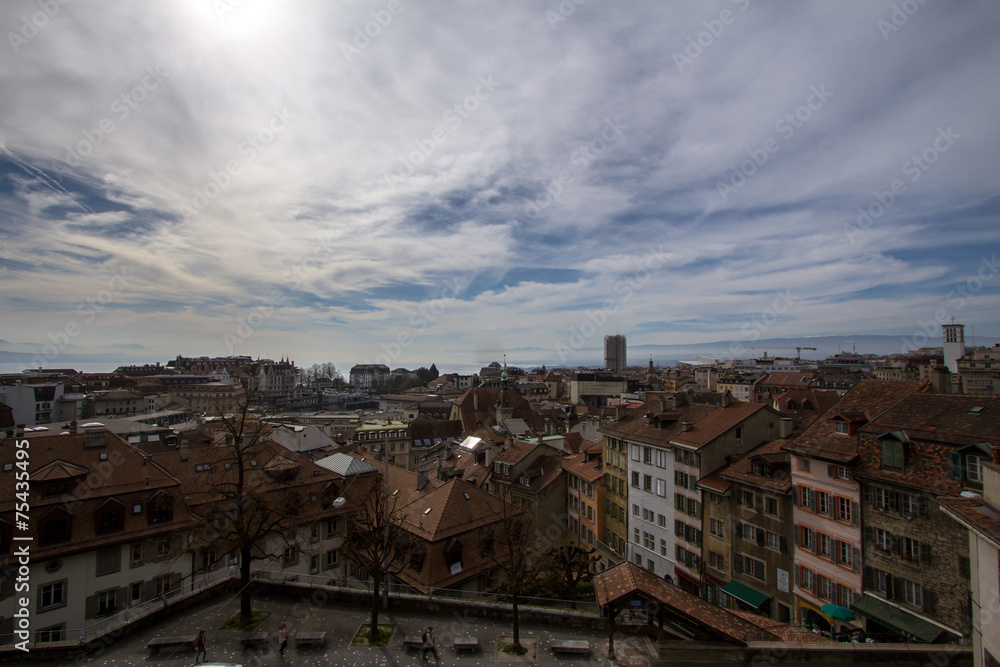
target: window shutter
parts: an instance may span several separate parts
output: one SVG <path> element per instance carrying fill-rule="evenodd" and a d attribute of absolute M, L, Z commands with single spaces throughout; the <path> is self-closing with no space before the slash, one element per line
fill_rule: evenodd
<path fill-rule="evenodd" d="M 863 586 L 865 590 L 871 590 L 875 588 L 875 581 L 873 568 L 870 566 L 863 566 Z"/>
<path fill-rule="evenodd" d="M 967 578 L 971 577 L 970 568 L 970 557 L 959 557 L 958 569 L 960 576 Z"/>
<path fill-rule="evenodd" d="M 736 525 L 736 534 L 737 538 L 742 538 L 743 536 L 743 525 L 741 522 L 737 522 Z"/>
<path fill-rule="evenodd" d="M 949 453 L 950 475 L 952 479 L 961 479 L 962 475 L 961 453 L 954 451 Z"/>
<path fill-rule="evenodd" d="M 898 555 L 900 552 L 900 540 L 895 534 L 890 534 L 889 539 L 889 543 L 890 551 Z"/>
<path fill-rule="evenodd" d="M 899 507 L 899 494 L 896 492 L 888 492 L 888 509 L 891 511 L 898 511 Z"/>
<path fill-rule="evenodd" d="M 873 535 L 874 531 L 873 526 L 864 526 L 863 531 L 863 536 L 864 542 L 868 543 L 872 543 L 874 539 Z"/>
<path fill-rule="evenodd" d="M 180 593 L 180 584 L 182 580 L 183 576 L 179 573 L 170 573 L 170 595 Z"/>
<path fill-rule="evenodd" d="M 780 553 L 784 554 L 788 552 L 787 545 L 787 539 L 783 536 L 779 536 L 779 549 Z"/>
<path fill-rule="evenodd" d="M 757 528 L 755 538 L 758 546 L 763 546 L 765 542 L 765 532 L 762 528 Z"/>
<path fill-rule="evenodd" d="M 126 587 L 122 587 L 117 590 L 116 596 L 116 609 L 123 610 L 127 608 L 128 604 L 128 591 Z"/>
<path fill-rule="evenodd" d="M 919 514 L 921 518 L 929 518 L 929 502 L 927 498 L 922 497 L 918 499 Z"/>
<path fill-rule="evenodd" d="M 866 484 L 863 487 L 863 498 L 866 503 L 872 503 L 872 489 L 870 485 Z"/>
<path fill-rule="evenodd" d="M 857 502 L 852 501 L 850 505 L 851 509 L 851 522 L 852 526 L 857 527 L 859 524 L 859 514 L 860 516 L 859 506 Z"/>
<path fill-rule="evenodd" d="M 818 535 L 815 530 L 810 529 L 806 529 L 810 531 L 811 538 L 811 542 L 810 549 L 813 554 L 818 554 Z"/>
<path fill-rule="evenodd" d="M 743 556 L 740 554 L 734 554 L 734 571 L 738 573 L 743 573 L 744 569 Z"/>
<path fill-rule="evenodd" d="M 836 477 L 835 472 L 835 466 L 831 464 L 828 464 L 828 476 L 832 479 Z"/>
<path fill-rule="evenodd" d="M 156 585 L 154 580 L 151 580 L 144 583 L 144 591 L 143 600 L 148 601 L 154 599 L 156 592 Z"/>
<path fill-rule="evenodd" d="M 892 594 L 891 599 L 895 601 L 901 601 L 905 600 L 905 593 L 902 578 L 895 576 L 887 576 L 887 581 L 892 581 Z"/>
<path fill-rule="evenodd" d="M 926 565 L 931 565 L 931 545 L 921 541 L 920 546 L 920 560 L 921 564 Z"/>
<path fill-rule="evenodd" d="M 758 513 L 762 512 L 763 508 L 763 496 L 759 493 L 755 493 L 755 508 Z"/>
<path fill-rule="evenodd" d="M 800 572 L 801 570 L 801 566 L 793 566 L 795 581 L 795 586 L 800 588 L 801 576 Z"/>
<path fill-rule="evenodd" d="M 935 592 L 924 587 L 921 587 L 922 607 L 924 612 L 930 615 L 935 615 L 937 612 L 937 601 Z"/>
<path fill-rule="evenodd" d="M 854 572 L 859 572 L 861 558 L 860 549 L 856 547 L 851 547 L 852 559 L 852 568 Z"/>
<path fill-rule="evenodd" d="M 98 609 L 98 599 L 97 595 L 86 597 L 85 602 L 85 618 L 88 619 L 96 618 Z"/>
<path fill-rule="evenodd" d="M 793 505 L 797 507 L 799 504 L 799 493 L 797 485 L 792 485 L 792 494 Z"/>
<path fill-rule="evenodd" d="M 799 546 L 799 536 L 800 526 L 797 524 L 793 524 L 793 533 L 792 531 L 793 539 L 793 543 L 795 546 Z"/>

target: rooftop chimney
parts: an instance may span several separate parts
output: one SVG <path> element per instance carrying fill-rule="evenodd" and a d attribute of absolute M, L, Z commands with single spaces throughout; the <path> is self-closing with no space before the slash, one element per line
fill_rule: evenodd
<path fill-rule="evenodd" d="M 732 397 L 730 392 L 727 390 L 722 393 L 720 404 L 724 408 L 730 405 Z"/>
<path fill-rule="evenodd" d="M 417 469 L 417 490 L 420 491 L 427 485 L 428 481 L 428 473 L 426 467 L 421 467 Z"/>
<path fill-rule="evenodd" d="M 78 432 L 78 421 L 74 420 L 70 422 L 70 423 L 68 431 L 70 434 L 77 434 Z"/>
<path fill-rule="evenodd" d="M 189 454 L 188 440 L 185 438 L 181 441 L 179 450 L 180 452 L 180 461 L 188 461 L 188 452 Z"/>
<path fill-rule="evenodd" d="M 779 421 L 779 438 L 785 439 L 790 436 L 794 428 L 794 424 L 792 419 L 788 417 L 782 417 Z"/>
<path fill-rule="evenodd" d="M 684 432 L 689 431 L 692 425 L 692 422 L 688 421 L 683 421 L 682 424 L 682 432 Z"/>

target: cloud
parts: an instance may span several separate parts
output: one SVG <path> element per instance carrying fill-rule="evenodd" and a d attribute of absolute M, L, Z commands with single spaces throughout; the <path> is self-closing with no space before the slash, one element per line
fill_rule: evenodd
<path fill-rule="evenodd" d="M 998 243 L 998 100 L 990 85 L 1000 61 L 1000 9 L 988 2 L 961 8 L 928 2 L 888 35 L 878 26 L 892 17 L 892 2 L 645 4 L 627 8 L 587 3 L 553 26 L 543 5 L 430 6 L 405 0 L 388 20 L 384 4 L 244 1 L 228 12 L 193 0 L 174 3 L 67 5 L 29 40 L 1 56 L 0 228 L 4 310 L 20 314 L 0 326 L 0 339 L 40 341 L 124 266 L 134 277 L 112 305 L 80 335 L 80 344 L 140 341 L 165 355 L 221 353 L 221 334 L 275 292 L 286 300 L 244 344 L 245 353 L 353 363 L 409 328 L 422 309 L 448 307 L 420 330 L 398 363 L 421 365 L 459 349 L 537 347 L 550 350 L 598 306 L 617 304 L 607 323 L 641 343 L 682 343 L 737 330 L 781 290 L 791 288 L 798 301 L 773 331 L 796 336 L 856 328 L 871 333 L 910 331 Z M 959 314 L 985 334 L 997 330 L 996 286 L 989 284 Z M 18 26 L 37 6 L 23 0 L 0 6 L 2 25 Z M 465 289 L 442 299 L 442 286 L 460 278 Z M 646 275 L 643 262 L 655 251 L 663 261 Z M 861 214 L 885 208 L 860 228 Z M 904 187 L 886 203 L 896 180 Z"/>

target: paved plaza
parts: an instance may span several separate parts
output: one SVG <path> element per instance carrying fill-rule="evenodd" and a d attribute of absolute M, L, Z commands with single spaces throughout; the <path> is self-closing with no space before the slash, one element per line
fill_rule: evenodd
<path fill-rule="evenodd" d="M 381 648 L 353 647 L 349 644 L 360 626 L 370 620 L 370 612 L 360 607 L 323 607 L 298 603 L 287 598 L 259 596 L 254 603 L 254 610 L 271 613 L 259 629 L 270 632 L 272 640 L 259 650 L 244 649 L 239 644 L 240 633 L 218 629 L 222 624 L 238 612 L 239 604 L 236 598 L 215 599 L 183 612 L 117 641 L 101 654 L 81 663 L 89 666 L 128 667 L 134 666 L 171 667 L 194 664 L 194 650 L 163 650 L 154 655 L 145 647 L 152 638 L 167 636 L 195 636 L 200 628 L 206 630 L 209 661 L 239 664 L 249 667 L 287 666 L 423 665 L 420 650 L 404 648 L 403 637 L 420 634 L 427 625 L 435 626 L 441 666 L 469 667 L 510 663 L 553 665 L 649 665 L 654 662 L 653 645 L 648 639 L 628 634 L 616 635 L 617 663 L 607 660 L 607 636 L 554 624 L 521 623 L 522 643 L 536 642 L 537 650 L 534 661 L 497 652 L 498 639 L 511 633 L 510 620 L 481 618 L 460 613 L 426 613 L 390 610 L 381 612 L 379 622 L 395 624 L 396 629 L 388 646 Z M 276 636 L 280 622 L 289 624 L 294 638 L 295 632 L 328 631 L 327 642 L 324 648 L 296 648 L 293 638 L 283 657 L 279 655 Z M 555 656 L 550 649 L 552 642 L 572 639 L 590 641 L 591 656 Z M 459 635 L 479 638 L 479 652 L 456 654 L 451 642 Z M 60 661 L 68 666 L 73 661 Z"/>

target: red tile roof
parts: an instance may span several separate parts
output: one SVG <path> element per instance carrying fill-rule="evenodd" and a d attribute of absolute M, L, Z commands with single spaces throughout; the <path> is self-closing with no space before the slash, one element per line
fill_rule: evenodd
<path fill-rule="evenodd" d="M 990 539 L 999 550 L 1000 548 L 1000 511 L 985 504 L 981 498 L 939 497 L 938 501 L 944 510 L 969 528 L 978 532 Z"/>
<path fill-rule="evenodd" d="M 722 478 L 735 482 L 740 482 L 785 493 L 791 491 L 792 486 L 790 474 L 776 475 L 772 477 L 765 477 L 753 472 L 753 459 L 763 458 L 770 464 L 783 461 L 788 461 L 789 455 L 782 449 L 788 442 L 782 438 L 760 446 L 748 453 L 744 457 L 727 468 L 723 469 L 720 474 Z"/>
<path fill-rule="evenodd" d="M 869 420 L 873 419 L 907 396 L 922 389 L 924 385 L 914 382 L 898 382 L 871 380 L 864 380 L 859 382 L 847 392 L 832 406 L 785 446 L 784 450 L 800 455 L 841 463 L 849 463 L 858 456 L 857 437 L 835 434 L 829 418 L 837 414 L 860 412 Z"/>
<path fill-rule="evenodd" d="M 730 642 L 744 646 L 753 641 L 778 641 L 778 636 L 724 609 L 699 598 L 629 562 L 624 562 L 594 576 L 594 584 L 598 602 L 602 607 L 617 606 L 639 594 L 657 601 L 669 610 L 687 618 L 693 623 L 701 626 L 704 631 Z"/>
<path fill-rule="evenodd" d="M 593 460 L 589 462 L 585 462 L 586 455 L 582 453 L 564 459 L 561 463 L 562 466 L 567 472 L 592 484 L 603 477 L 603 470 L 598 467 L 598 460 Z"/>

